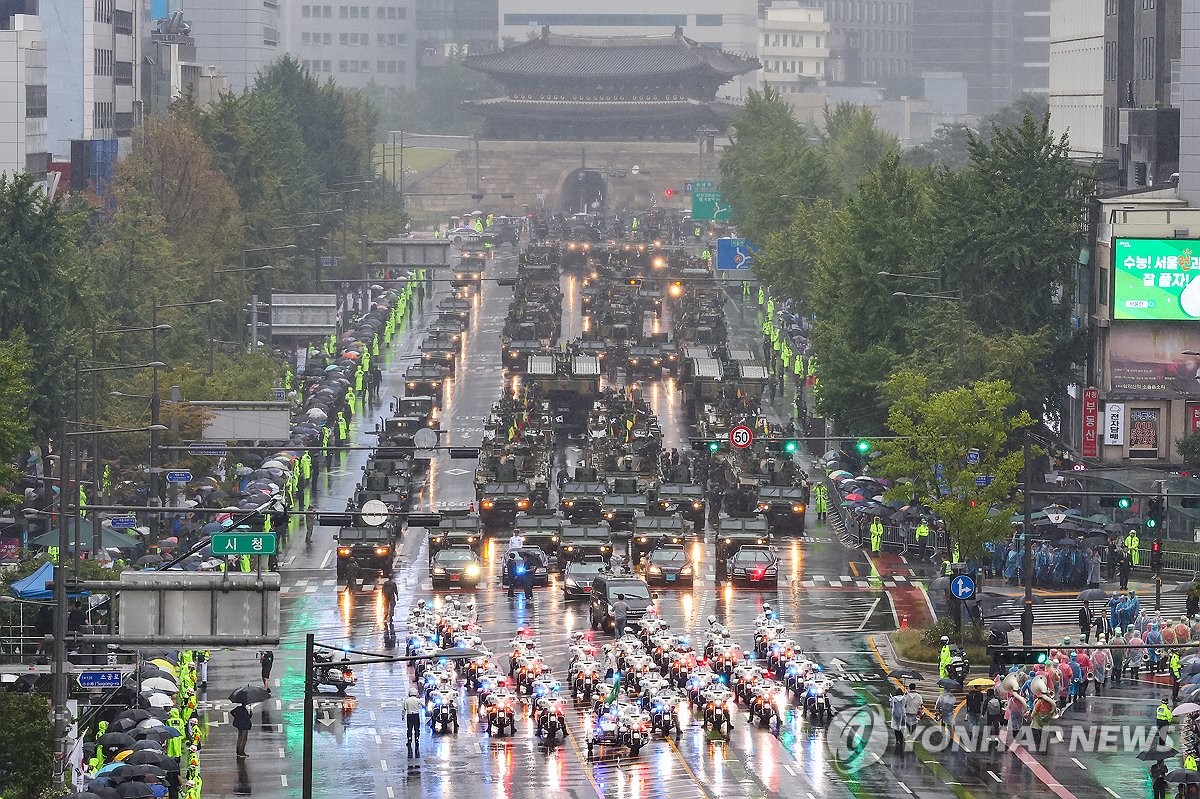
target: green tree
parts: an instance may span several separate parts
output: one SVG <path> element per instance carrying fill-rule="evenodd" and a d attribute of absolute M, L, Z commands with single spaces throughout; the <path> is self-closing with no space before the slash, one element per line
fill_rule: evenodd
<path fill-rule="evenodd" d="M 30 416 L 38 442 L 47 443 L 72 398 L 72 357 L 80 350 L 80 328 L 89 325 L 95 314 L 97 293 L 92 265 L 80 256 L 79 244 L 90 212 L 76 200 L 65 204 L 49 199 L 30 175 L 0 176 L 0 340 L 8 341 L 21 330 L 36 347 L 38 367 L 30 372 L 33 395 Z"/>
<path fill-rule="evenodd" d="M 1081 347 L 1070 326 L 1074 301 L 1072 271 L 1081 241 L 1081 220 L 1092 182 L 1071 160 L 1066 136 L 1055 139 L 1049 128 L 1048 116 L 1038 121 L 1028 113 L 1019 126 L 1006 129 L 993 128 L 989 139 L 971 138 L 969 165 L 957 172 L 943 171 L 936 176 L 933 226 L 938 237 L 929 250 L 947 285 L 963 292 L 965 315 L 974 321 L 985 336 L 1044 334 L 1048 346 L 1029 365 L 1043 380 L 1035 396 L 1021 396 L 1022 406 L 1039 415 L 1044 404 L 1056 411 L 1065 396 L 1066 382 L 1074 379 L 1068 369 L 1053 369 L 1068 362 Z"/>
<path fill-rule="evenodd" d="M 769 234 L 786 226 L 801 205 L 832 195 L 835 187 L 821 153 L 810 144 L 805 128 L 795 118 L 791 108 L 769 84 L 762 92 L 750 91 L 743 107 L 731 122 L 735 140 L 725 148 L 719 164 L 722 199 L 732 204 L 734 224 L 751 240 L 763 242 Z"/>
<path fill-rule="evenodd" d="M 1012 413 L 1016 396 L 1005 381 L 983 381 L 941 392 L 932 392 L 929 379 L 919 372 L 901 371 L 888 380 L 883 392 L 890 402 L 886 426 L 899 438 L 880 442 L 881 455 L 872 463 L 877 474 L 898 481 L 888 492 L 888 499 L 918 502 L 945 520 L 949 532 L 963 559 L 983 557 L 985 543 L 1000 539 L 1009 532 L 1011 515 L 1016 509 L 1017 479 L 1024 462 L 1021 450 L 1013 445 L 1017 432 L 1034 424 L 1028 412 Z M 979 453 L 979 464 L 968 466 L 965 459 L 972 448 Z M 989 484 L 981 487 L 975 482 L 980 475 L 992 478 Z"/>
<path fill-rule="evenodd" d="M 873 169 L 888 155 L 899 152 L 899 141 L 895 136 L 878 127 L 873 112 L 865 106 L 857 106 L 851 103 L 842 103 L 832 109 L 826 105 L 825 112 L 825 132 L 822 138 L 829 172 L 840 185 L 842 192 L 847 193 L 854 191 L 864 176 Z"/>
<path fill-rule="evenodd" d="M 32 393 L 30 377 L 34 361 L 29 342 L 24 330 L 16 329 L 0 350 L 0 504 L 5 504 L 5 488 L 18 474 L 12 466 L 22 452 L 28 448 L 33 438 L 33 428 L 30 412 Z"/>
<path fill-rule="evenodd" d="M 53 778 L 53 761 L 52 730 L 49 719 L 49 711 L 45 698 L 35 694 L 0 691 L 0 794 L 8 799 L 38 799 L 51 789 Z"/>
<path fill-rule="evenodd" d="M 1190 434 L 1176 441 L 1176 450 L 1188 467 L 1192 469 L 1200 468 L 1200 431 Z"/>
<path fill-rule="evenodd" d="M 822 222 L 816 233 L 816 260 L 811 282 L 810 306 L 816 317 L 812 337 L 821 387 L 817 402 L 824 413 L 835 418 L 842 429 L 877 433 L 882 426 L 886 407 L 879 389 L 908 350 L 907 320 L 891 294 L 898 288 L 895 279 L 880 277 L 881 270 L 903 273 L 922 271 L 926 258 L 931 208 L 929 188 L 922 174 L 902 165 L 896 152 L 891 154 L 863 179 L 856 192 L 839 209 L 826 208 Z"/>
<path fill-rule="evenodd" d="M 943 167 L 953 170 L 959 169 L 966 165 L 969 159 L 969 145 L 973 132 L 969 126 L 962 123 L 941 124 L 934 133 L 930 141 L 905 152 L 905 162 L 912 166 L 921 167 Z"/>

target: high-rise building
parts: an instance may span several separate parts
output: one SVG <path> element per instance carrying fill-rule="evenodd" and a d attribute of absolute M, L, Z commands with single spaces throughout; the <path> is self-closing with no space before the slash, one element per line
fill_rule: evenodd
<path fill-rule="evenodd" d="M 378 87 L 387 95 L 413 88 L 415 75 L 415 17 L 412 0 L 373 0 L 370 5 L 322 4 L 303 2 L 288 4 L 284 19 L 286 50 L 320 79 L 331 77 L 338 85 L 350 88 Z"/>
<path fill-rule="evenodd" d="M 40 180 L 45 179 L 50 160 L 47 142 L 47 92 L 46 51 L 42 40 L 36 0 L 0 1 L 0 173 L 15 173 L 28 172 Z"/>
<path fill-rule="evenodd" d="M 831 68 L 832 32 L 823 7 L 803 4 L 794 0 L 785 0 L 761 9 L 759 20 L 759 58 L 764 68 L 759 73 L 761 80 L 785 94 L 804 92 L 827 80 L 837 80 L 836 70 Z"/>
<path fill-rule="evenodd" d="M 1104 0 L 1051 0 L 1050 32 L 1049 111 L 1055 137 L 1067 134 L 1073 156 L 1093 162 L 1103 156 L 1104 81 Z"/>
<path fill-rule="evenodd" d="M 1181 0 L 1104 0 L 1104 47 L 1103 64 L 1104 88 L 1103 145 L 1105 160 L 1115 166 L 1118 187 L 1136 187 L 1165 183 L 1178 169 L 1180 133 L 1178 93 L 1173 85 L 1181 54 Z"/>
<path fill-rule="evenodd" d="M 1181 44 L 1178 77 L 1173 86 L 1180 110 L 1178 180 L 1178 192 L 1194 207 L 1200 207 L 1200 7 L 1190 3 L 1188 8 L 1181 11 Z"/>
<path fill-rule="evenodd" d="M 181 12 L 173 12 L 167 17 L 155 19 L 155 31 L 148 38 L 145 47 L 147 57 L 143 61 L 143 100 L 146 116 L 166 113 L 176 100 L 188 95 L 200 108 L 206 107 L 228 88 L 228 82 L 213 65 L 203 65 L 197 60 L 195 42 Z"/>
<path fill-rule="evenodd" d="M 599 8 L 587 0 L 500 0 L 500 39 L 520 43 L 540 35 L 543 28 L 549 28 L 554 34 L 598 38 L 629 36 L 662 36 L 680 28 L 683 36 L 700 44 L 740 56 L 755 57 L 758 50 L 758 0 L 691 0 L 684 9 L 676 0 L 610 0 Z M 739 76 L 722 88 L 722 94 L 738 96 L 759 83 L 755 72 Z"/>
<path fill-rule="evenodd" d="M 1049 91 L 1050 0 L 913 0 L 913 61 L 917 72 L 933 71 L 961 73 L 968 82 L 968 112 L 978 116 L 990 114 L 1025 94 L 1047 95 Z"/>
<path fill-rule="evenodd" d="M 196 54 L 200 63 L 213 66 L 228 79 L 231 91 L 240 92 L 253 84 L 258 74 L 264 71 L 285 52 L 281 32 L 282 22 L 279 0 L 183 0 L 181 9 L 191 26 L 191 35 L 195 38 Z"/>
<path fill-rule="evenodd" d="M 455 59 L 474 54 L 482 54 L 494 51 L 499 47 L 499 0 L 415 0 L 416 30 L 417 43 L 416 50 L 418 70 L 422 71 L 444 65 Z"/>
<path fill-rule="evenodd" d="M 913 74 L 914 16 L 914 0 L 826 0 L 827 17 L 833 33 L 842 50 L 833 54 L 843 62 L 845 72 L 844 81 L 851 84 L 871 83 L 888 84 L 907 78 Z"/>

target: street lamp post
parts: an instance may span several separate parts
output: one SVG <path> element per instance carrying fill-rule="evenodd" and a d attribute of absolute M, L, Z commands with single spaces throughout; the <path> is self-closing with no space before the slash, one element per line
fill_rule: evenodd
<path fill-rule="evenodd" d="M 54 674 L 52 697 L 55 744 L 55 751 L 59 768 L 65 768 L 68 754 L 67 735 L 70 727 L 67 712 L 68 684 L 67 674 L 66 641 L 68 622 L 68 594 L 66 574 L 62 561 L 68 548 L 69 542 L 67 521 L 68 499 L 77 488 L 70 479 L 73 470 L 66 464 L 60 464 L 60 485 L 58 545 L 59 557 L 54 569 L 54 628 L 53 652 Z M 167 428 L 161 425 L 137 428 L 72 431 L 68 429 L 68 419 L 64 416 L 61 421 L 62 450 L 65 456 L 70 450 L 67 444 L 69 439 L 98 433 L 114 434 L 149 432 L 153 435 Z M 159 366 L 153 363 L 141 365 L 142 368 Z M 74 508 L 77 515 L 79 510 L 77 501 Z"/>
<path fill-rule="evenodd" d="M 257 351 L 259 302 L 258 283 L 256 278 L 255 283 L 256 287 L 251 296 L 250 309 L 250 341 L 249 350 L 252 354 Z M 259 266 L 214 270 L 214 275 L 221 274 L 256 273 L 269 272 L 275 268 L 271 265 L 263 265 Z M 267 249 L 296 249 L 293 243 L 282 248 L 254 248 L 258 250 Z"/>
<path fill-rule="evenodd" d="M 151 486 L 151 493 L 147 504 L 152 507 L 162 507 L 161 470 L 156 466 L 159 441 L 159 434 L 163 428 L 160 423 L 160 400 L 158 378 L 158 371 L 164 365 L 160 363 L 153 368 L 150 405 L 151 416 L 149 454 L 149 470 Z M 223 301 L 219 299 L 179 303 L 159 304 L 155 299 L 152 304 L 151 335 L 152 361 L 158 362 L 158 313 L 162 310 L 221 305 Z M 161 514 L 154 512 L 151 516 L 151 528 L 153 540 L 157 543 L 161 533 Z"/>

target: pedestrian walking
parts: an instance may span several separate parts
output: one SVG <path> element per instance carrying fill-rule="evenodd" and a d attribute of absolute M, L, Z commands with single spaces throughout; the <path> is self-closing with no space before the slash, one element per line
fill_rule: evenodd
<path fill-rule="evenodd" d="M 1094 623 L 1094 614 L 1088 602 L 1082 602 L 1078 614 L 1078 623 L 1083 643 L 1088 643 L 1090 633 Z"/>
<path fill-rule="evenodd" d="M 238 704 L 230 712 L 231 723 L 237 731 L 236 750 L 236 758 L 241 759 L 247 758 L 246 747 L 249 733 L 252 728 L 252 716 L 246 704 Z"/>
<path fill-rule="evenodd" d="M 903 688 L 898 686 L 890 699 L 891 725 L 898 753 L 904 753 L 904 732 L 906 724 L 906 697 Z"/>
<path fill-rule="evenodd" d="M 615 624 L 614 631 L 615 637 L 620 638 L 623 633 L 625 627 L 630 606 L 625 599 L 625 595 L 622 593 L 617 595 L 617 601 L 613 604 L 612 608 Z"/>
<path fill-rule="evenodd" d="M 999 740 L 1000 728 L 1004 713 L 1003 705 L 996 693 L 995 689 L 989 689 L 986 695 L 985 712 L 986 723 L 989 729 L 989 734 Z"/>
<path fill-rule="evenodd" d="M 965 709 L 966 709 L 968 726 L 973 730 L 981 727 L 985 710 L 985 698 L 983 693 L 977 688 L 973 688 L 967 695 Z"/>
<path fill-rule="evenodd" d="M 957 703 L 957 700 L 947 687 L 943 686 L 942 692 L 935 701 L 935 715 L 939 723 L 946 727 L 952 726 L 953 721 L 954 709 Z"/>
<path fill-rule="evenodd" d="M 305 538 L 305 543 L 312 543 L 314 529 L 317 510 L 315 504 L 310 502 L 307 507 L 304 516 L 306 533 Z"/>
<path fill-rule="evenodd" d="M 261 666 L 261 675 L 264 688 L 270 693 L 270 687 L 269 683 L 274 657 L 273 653 L 269 650 L 259 651 L 258 656 Z"/>
<path fill-rule="evenodd" d="M 1168 768 L 1162 760 L 1157 760 L 1150 768 L 1149 772 L 1152 783 L 1153 793 L 1154 799 L 1165 799 L 1168 786 L 1167 778 Z"/>
<path fill-rule="evenodd" d="M 389 626 L 393 622 L 395 610 L 398 599 L 398 588 L 393 578 L 389 573 L 381 586 L 381 592 L 383 597 L 386 616 Z"/>
<path fill-rule="evenodd" d="M 910 737 L 915 735 L 920 716 L 924 709 L 924 702 L 923 697 L 917 689 L 917 683 L 910 683 L 905 698 L 905 721 L 906 729 Z"/>
<path fill-rule="evenodd" d="M 408 694 L 403 703 L 406 717 L 406 733 L 407 751 L 409 756 L 420 756 L 421 719 L 423 706 L 416 687 L 410 687 Z"/>
<path fill-rule="evenodd" d="M 1030 722 L 1036 750 L 1041 751 L 1043 747 L 1043 736 L 1045 729 L 1053 722 L 1056 705 L 1047 693 L 1042 693 L 1036 698 L 1031 713 Z"/>

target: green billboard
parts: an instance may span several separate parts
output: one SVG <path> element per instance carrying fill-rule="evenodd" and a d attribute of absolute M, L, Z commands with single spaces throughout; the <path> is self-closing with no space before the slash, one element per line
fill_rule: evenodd
<path fill-rule="evenodd" d="M 1114 238 L 1113 243 L 1113 320 L 1130 320 L 1189 321 L 1200 319 L 1200 241 L 1185 239 Z"/>

